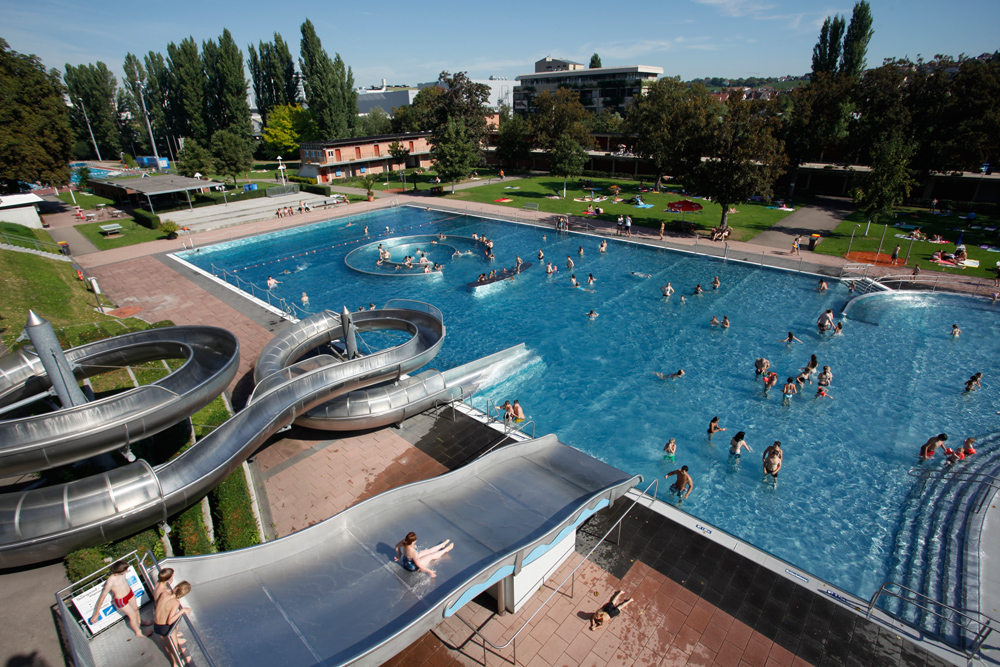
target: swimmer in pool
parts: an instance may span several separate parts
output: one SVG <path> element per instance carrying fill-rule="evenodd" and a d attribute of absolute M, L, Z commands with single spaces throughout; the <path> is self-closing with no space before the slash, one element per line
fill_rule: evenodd
<path fill-rule="evenodd" d="M 978 372 L 971 377 L 965 384 L 965 393 L 971 392 L 981 388 L 982 373 Z"/>
<path fill-rule="evenodd" d="M 603 239 L 599 247 L 599 251 L 602 253 L 606 253 L 607 249 L 607 241 Z"/>
<path fill-rule="evenodd" d="M 539 261 L 543 261 L 544 259 L 544 254 L 543 250 L 539 249 L 538 254 L 538 259 Z"/>
<path fill-rule="evenodd" d="M 834 318 L 832 309 L 828 309 L 817 319 L 817 327 L 820 333 L 826 332 L 834 327 Z"/>
<path fill-rule="evenodd" d="M 793 378 L 788 376 L 786 383 L 783 387 L 782 391 L 783 395 L 783 405 L 790 405 L 792 396 L 798 392 L 798 389 Z"/>
<path fill-rule="evenodd" d="M 783 463 L 783 454 L 780 441 L 775 441 L 773 445 L 769 446 L 764 452 L 762 458 L 764 479 L 766 479 L 769 474 L 775 482 Z"/>
<path fill-rule="evenodd" d="M 727 316 L 724 316 L 720 326 L 724 329 L 726 329 L 730 327 L 730 321 L 729 321 Z"/>
<path fill-rule="evenodd" d="M 587 284 L 593 284 L 596 282 L 595 279 L 592 274 L 588 274 Z"/>
<path fill-rule="evenodd" d="M 677 476 L 676 482 L 670 486 L 670 490 L 677 495 L 686 499 L 690 494 L 693 489 L 693 481 L 688 472 L 689 468 L 685 465 L 681 469 L 673 471 L 664 476 L 666 480 L 673 476 Z"/>
<path fill-rule="evenodd" d="M 574 288 L 580 288 L 580 284 L 579 283 L 575 277 L 575 274 L 571 274 L 571 282 Z"/>
<path fill-rule="evenodd" d="M 843 324 L 842 322 L 838 322 L 835 327 L 834 330 L 833 335 L 835 336 L 844 334 L 843 333 Z"/>
<path fill-rule="evenodd" d="M 519 423 L 524 421 L 526 417 L 524 412 L 520 404 L 518 399 L 515 399 L 511 407 L 512 411 L 512 415 L 515 422 Z"/>
<path fill-rule="evenodd" d="M 718 276 L 715 276 L 712 282 L 712 286 L 713 290 L 718 290 L 721 285 L 721 282 Z"/>
<path fill-rule="evenodd" d="M 679 369 L 676 373 L 668 375 L 658 372 L 652 373 L 659 378 L 664 380 L 671 379 L 671 380 L 678 379 L 685 375 L 684 369 Z"/>
<path fill-rule="evenodd" d="M 704 290 L 702 289 L 701 284 L 697 284 L 695 288 L 694 289 L 693 294 L 698 295 L 704 294 Z"/>
<path fill-rule="evenodd" d="M 764 384 L 764 390 L 765 396 L 771 388 L 775 387 L 778 381 L 778 373 L 772 371 L 765 375 L 763 380 Z"/>
<path fill-rule="evenodd" d="M 675 291 L 670 282 L 668 282 L 665 286 L 661 287 L 661 292 L 664 298 L 669 298 Z"/>
<path fill-rule="evenodd" d="M 676 449 L 676 443 L 674 438 L 670 438 L 665 445 L 663 449 L 664 457 L 672 461 L 675 459 Z"/>
<path fill-rule="evenodd" d="M 713 316 L 711 320 L 710 321 L 710 326 L 715 327 L 719 326 L 719 321 L 717 317 L 718 316 Z"/>
<path fill-rule="evenodd" d="M 925 444 L 921 446 L 919 457 L 921 461 L 927 460 L 933 457 L 938 448 L 943 447 L 948 438 L 947 434 L 943 433 L 930 438 Z"/>
<path fill-rule="evenodd" d="M 816 394 L 814 398 L 834 398 L 828 394 L 826 387 L 820 386 L 817 390 Z"/>
<path fill-rule="evenodd" d="M 302 305 L 305 309 L 309 307 L 309 298 L 306 292 L 303 292 L 300 300 L 301 300 Z"/>
<path fill-rule="evenodd" d="M 794 336 L 793 332 L 789 331 L 787 338 L 779 340 L 779 342 L 791 343 L 795 341 L 802 343 L 803 341 Z"/>
<path fill-rule="evenodd" d="M 817 383 L 819 387 L 829 387 L 832 381 L 832 374 L 830 366 L 824 366 L 822 371 L 817 376 Z"/>
<path fill-rule="evenodd" d="M 730 456 L 737 459 L 741 457 L 741 451 L 744 447 L 749 452 L 753 452 L 749 445 L 745 441 L 745 432 L 740 431 L 731 439 L 729 452 Z"/>
<path fill-rule="evenodd" d="M 567 260 L 566 267 L 569 271 L 573 269 L 575 265 L 571 257 L 567 256 Z"/>
<path fill-rule="evenodd" d="M 755 362 L 755 372 L 756 376 L 766 375 L 766 374 L 770 367 L 770 363 L 768 359 L 764 358 L 758 358 Z"/>
<path fill-rule="evenodd" d="M 643 278 L 650 278 L 652 274 L 645 274 L 633 271 L 632 270 L 631 275 Z"/>
<path fill-rule="evenodd" d="M 681 304 L 686 303 L 686 297 L 682 295 L 681 297 L 680 295 L 680 302 L 683 303 Z"/>
<path fill-rule="evenodd" d="M 821 279 L 817 288 L 817 291 L 822 292 L 828 291 L 828 286 L 827 282 L 823 279 Z"/>
<path fill-rule="evenodd" d="M 584 256 L 584 251 L 582 247 L 583 246 L 579 246 L 578 253 L 580 257 Z"/>
<path fill-rule="evenodd" d="M 269 276 L 267 280 L 267 288 L 270 289 L 281 283 L 278 281 L 271 276 Z"/>
<path fill-rule="evenodd" d="M 599 315 L 596 311 L 592 310 L 590 312 L 586 314 L 587 317 L 591 319 L 595 319 L 600 316 Z"/>
<path fill-rule="evenodd" d="M 955 338 L 957 338 L 960 336 L 962 332 L 960 328 L 959 328 L 957 324 L 953 324 L 952 330 L 950 335 Z"/>
<path fill-rule="evenodd" d="M 720 417 L 716 416 L 711 419 L 707 432 L 710 438 L 714 433 L 727 431 L 727 429 L 719 426 Z"/>

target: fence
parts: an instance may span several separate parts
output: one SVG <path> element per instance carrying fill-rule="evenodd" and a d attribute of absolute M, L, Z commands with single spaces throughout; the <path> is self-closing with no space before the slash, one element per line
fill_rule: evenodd
<path fill-rule="evenodd" d="M 0 231 L 0 243 L 16 247 L 21 247 L 54 254 L 63 254 L 61 248 L 58 244 L 44 241 L 40 241 L 34 238 L 15 235 Z"/>
<path fill-rule="evenodd" d="M 301 319 L 309 315 L 301 308 L 283 298 L 274 296 L 269 289 L 261 288 L 251 282 L 247 281 L 228 271 L 211 264 L 212 274 L 248 293 L 253 297 L 280 311 L 283 317 Z"/>

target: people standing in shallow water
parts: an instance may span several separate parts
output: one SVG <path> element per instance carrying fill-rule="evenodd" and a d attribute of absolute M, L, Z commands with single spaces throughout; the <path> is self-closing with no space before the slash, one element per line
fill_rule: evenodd
<path fill-rule="evenodd" d="M 953 325 L 950 336 L 957 338 L 961 335 L 962 331 L 961 330 L 958 326 L 957 324 L 953 324 Z"/>
<path fill-rule="evenodd" d="M 708 436 L 711 437 L 714 433 L 726 431 L 728 429 L 720 427 L 719 423 L 720 419 L 717 415 L 711 419 L 711 420 L 707 430 Z"/>
<path fill-rule="evenodd" d="M 721 282 L 718 276 L 715 276 L 712 282 L 712 286 L 713 290 L 718 290 L 721 285 Z"/>
<path fill-rule="evenodd" d="M 782 340 L 778 342 L 783 342 L 787 343 L 798 342 L 802 343 L 803 341 L 794 336 L 793 332 L 789 331 L 788 336 L 784 339 L 780 339 Z"/>
<path fill-rule="evenodd" d="M 983 374 L 980 372 L 973 375 L 965 384 L 965 392 L 968 393 L 976 390 L 981 388 L 981 380 Z"/>
<path fill-rule="evenodd" d="M 661 292 L 664 298 L 669 298 L 675 291 L 670 282 L 668 282 L 665 286 L 661 287 Z"/>
<path fill-rule="evenodd" d="M 775 371 L 771 371 L 763 377 L 764 390 L 765 396 L 771 388 L 775 387 L 778 381 L 778 375 Z"/>
<path fill-rule="evenodd" d="M 780 441 L 776 441 L 764 451 L 762 458 L 764 479 L 766 479 L 769 474 L 775 482 L 783 463 L 783 454 Z"/>
<path fill-rule="evenodd" d="M 665 445 L 663 449 L 664 457 L 672 461 L 675 459 L 676 449 L 676 445 L 675 438 L 670 438 Z"/>
<path fill-rule="evenodd" d="M 753 452 L 749 445 L 745 441 L 745 432 L 740 431 L 731 439 L 729 453 L 732 458 L 739 459 L 741 456 L 741 452 L 744 448 L 749 452 Z"/>
<path fill-rule="evenodd" d="M 783 405 L 790 405 L 792 396 L 798 392 L 798 390 L 795 381 L 792 377 L 788 377 L 786 383 L 783 387 L 782 391 L 783 395 Z"/>
<path fill-rule="evenodd" d="M 665 479 L 669 479 L 672 476 L 677 476 L 676 481 L 670 487 L 671 492 L 684 499 L 688 497 L 693 489 L 693 480 L 690 475 L 688 466 L 684 465 L 681 469 L 675 470 L 665 475 Z"/>
<path fill-rule="evenodd" d="M 428 567 L 430 563 L 442 557 L 453 549 L 454 545 L 448 538 L 434 547 L 421 551 L 417 550 L 415 546 L 417 536 L 414 532 L 410 532 L 396 546 L 396 555 L 393 560 L 400 563 L 403 568 L 411 572 L 422 571 L 428 573 L 432 577 L 436 577 L 436 572 Z"/>
<path fill-rule="evenodd" d="M 755 372 L 756 376 L 766 375 L 766 374 L 770 367 L 770 363 L 768 359 L 761 357 L 763 358 L 758 358 L 755 362 Z"/>
<path fill-rule="evenodd" d="M 948 438 L 947 434 L 942 433 L 932 437 L 920 448 L 919 458 L 922 461 L 927 460 L 933 457 L 938 448 L 943 447 Z"/>

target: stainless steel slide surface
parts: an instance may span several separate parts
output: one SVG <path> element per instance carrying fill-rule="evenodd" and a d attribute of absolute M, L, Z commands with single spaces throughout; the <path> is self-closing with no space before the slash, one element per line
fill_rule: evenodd
<path fill-rule="evenodd" d="M 193 582 L 192 593 L 185 599 L 193 611 L 192 619 L 215 665 L 380 665 L 486 588 L 538 558 L 581 523 L 641 480 L 558 442 L 552 435 L 500 449 L 449 474 L 385 492 L 314 526 L 281 539 L 235 552 L 168 560 L 162 564 L 175 568 L 178 577 Z M 411 530 L 418 534 L 418 548 L 426 548 L 449 538 L 456 547 L 433 565 L 438 577 L 406 571 L 393 561 L 394 545 Z"/>
<path fill-rule="evenodd" d="M 78 379 L 108 371 L 108 367 L 122 367 L 154 360 L 181 358 L 187 360 L 179 369 L 150 384 L 100 400 L 38 416 L 0 422 L 0 474 L 7 476 L 42 470 L 74 462 L 117 449 L 167 428 L 204 407 L 223 391 L 235 377 L 239 362 L 239 342 L 232 333 L 218 327 L 185 326 L 146 330 L 96 342 L 67 350 L 65 356 Z M 45 391 L 50 384 L 34 354 L 23 350 L 0 358 L 0 406 Z"/>
<path fill-rule="evenodd" d="M 399 308 L 391 312 L 377 311 L 371 313 L 413 333 L 413 338 L 399 346 L 347 362 L 286 369 L 272 376 L 254 394 L 254 403 L 173 460 L 154 469 L 141 460 L 103 474 L 65 484 L 0 496 L 0 568 L 19 566 L 61 557 L 73 549 L 118 539 L 160 521 L 195 502 L 227 476 L 268 437 L 309 410 L 343 393 L 397 377 L 406 371 L 426 364 L 438 349 L 445 331 L 439 314 Z M 111 352 L 117 339 L 110 339 L 105 342 Z"/>

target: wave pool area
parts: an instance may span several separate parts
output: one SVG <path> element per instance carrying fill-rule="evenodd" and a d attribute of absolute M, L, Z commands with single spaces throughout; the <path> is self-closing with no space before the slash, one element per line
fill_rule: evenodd
<path fill-rule="evenodd" d="M 426 301 L 443 311 L 448 336 L 432 367 L 444 370 L 523 342 L 528 351 L 519 364 L 475 396 L 474 406 L 518 398 L 539 434 L 556 433 L 560 440 L 621 469 L 652 479 L 687 464 L 695 484 L 689 499 L 678 501 L 661 480 L 661 499 L 854 594 L 867 598 L 886 580 L 897 576 L 894 554 L 926 546 L 898 543 L 912 533 L 902 530 L 908 495 L 920 481 L 907 475 L 922 444 L 932 435 L 946 431 L 954 443 L 995 433 L 999 403 L 993 370 L 1000 343 L 998 308 L 984 299 L 941 294 L 875 295 L 855 302 L 841 336 L 819 336 L 814 323 L 827 307 L 839 313 L 853 295 L 834 280 L 828 292 L 817 292 L 818 277 L 610 240 L 606 254 L 598 252 L 599 238 L 433 210 L 399 207 L 177 254 L 180 258 L 216 276 L 226 272 L 265 289 L 269 275 L 280 282 L 271 292 L 291 303 L 307 292 L 311 311 L 381 305 L 393 297 Z M 485 235 L 494 241 L 495 262 L 486 262 L 482 252 L 454 256 L 454 248 L 420 239 L 419 250 L 444 267 L 441 272 L 398 278 L 376 268 L 378 242 L 393 253 L 393 261 L 418 250 L 409 237 L 439 234 L 461 236 Z M 809 362 L 811 353 L 833 370 L 830 398 L 815 398 L 816 384 L 808 385 L 785 407 L 779 387 Z M 761 453 L 776 439 L 783 443 L 784 465 L 776 485 L 762 481 Z M 481 273 L 514 265 L 516 255 L 535 265 L 512 280 L 468 289 Z M 768 358 L 782 382 L 766 396 L 753 368 L 757 357 Z M 736 461 L 728 456 L 729 438 L 742 430 L 752 451 Z M 963 393 L 964 383 L 974 372 L 985 372 L 982 391 Z M 365 335 L 365 343 L 377 348 L 399 341 L 391 336 Z M 665 459 L 662 448 L 669 437 L 677 440 L 676 461 Z M 707 437 L 708 421 L 717 414 L 726 432 Z M 733 322 L 728 330 L 709 326 L 712 316 Z M 344 256 L 358 248 L 351 262 L 372 272 L 348 269 Z M 653 373 L 668 374 L 684 368 L 681 380 L 663 380 Z M 945 568 L 945 560 L 932 553 L 927 568 Z M 677 292 L 665 300 L 659 289 L 669 281 Z M 560 270 L 549 277 L 543 265 L 551 260 Z M 949 335 L 955 322 L 964 331 L 958 339 Z M 783 343 L 790 330 L 803 342 Z M 991 441 L 977 456 L 990 456 Z M 583 287 L 571 287 L 571 272 Z M 941 455 L 927 465 L 942 467 Z M 716 275 L 722 288 L 711 290 Z M 692 294 L 697 283 L 706 294 Z"/>

